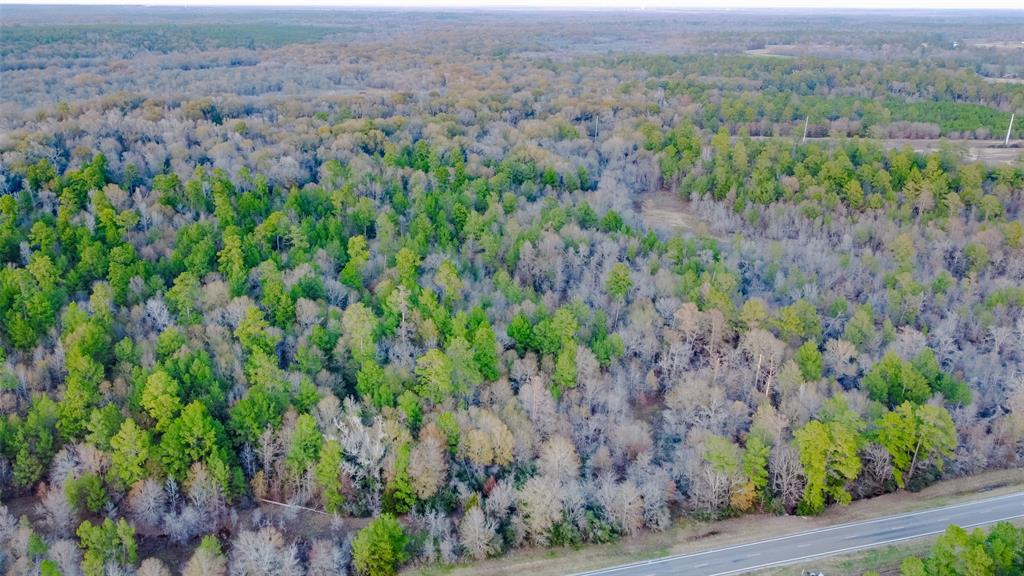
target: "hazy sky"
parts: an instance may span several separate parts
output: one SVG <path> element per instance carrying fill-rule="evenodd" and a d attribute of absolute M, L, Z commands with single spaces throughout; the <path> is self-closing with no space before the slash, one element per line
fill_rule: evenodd
<path fill-rule="evenodd" d="M 0 4 L 114 4 L 172 6 L 298 6 L 378 7 L 459 8 L 471 7 L 488 8 L 614 8 L 640 9 L 645 8 L 760 8 L 777 7 L 800 8 L 921 9 L 1024 9 L 1024 0 L 720 0 L 479 0 L 475 1 L 465 0 L 300 0 L 293 2 L 282 0 L 12 0 L 0 0 Z"/>

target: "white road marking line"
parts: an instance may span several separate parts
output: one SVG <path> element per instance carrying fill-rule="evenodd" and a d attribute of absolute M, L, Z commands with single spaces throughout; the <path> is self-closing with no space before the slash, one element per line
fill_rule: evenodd
<path fill-rule="evenodd" d="M 726 576 L 770 567 L 790 564 L 805 560 L 834 555 L 866 548 L 878 547 L 884 545 L 944 533 L 946 529 L 935 531 L 883 541 L 814 554 L 796 558 L 772 562 L 713 574 L 708 576 Z M 960 526 L 965 529 L 988 524 L 1024 517 L 1024 513 L 1012 516 Z"/>
<path fill-rule="evenodd" d="M 572 574 L 568 576 L 596 576 L 613 573 L 641 566 L 672 561 L 683 558 L 694 557 L 789 539 L 797 537 L 822 533 L 853 526 L 867 525 L 881 522 L 930 514 L 1014 498 L 1020 498 L 1024 493 L 1015 493 L 1006 495 L 944 507 L 864 521 L 850 522 L 833 526 L 737 545 L 694 553 L 681 554 L 648 561 L 638 562 L 602 569 Z M 911 538 L 925 536 L 931 534 L 922 534 Z M 1020 514 L 1009 518 L 1015 518 L 1024 515 Z M 870 544 L 868 547 L 881 544 Z"/>

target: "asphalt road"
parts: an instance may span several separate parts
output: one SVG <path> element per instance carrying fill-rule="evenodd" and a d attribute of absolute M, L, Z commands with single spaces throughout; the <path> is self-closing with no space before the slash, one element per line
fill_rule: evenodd
<path fill-rule="evenodd" d="M 872 520 L 845 524 L 703 552 L 660 558 L 577 574 L 576 576 L 667 576 L 671 575 L 700 576 L 721 576 L 741 574 L 754 570 L 809 560 L 893 543 L 943 532 L 952 523 L 966 528 L 1024 517 L 1024 492 L 982 500 Z"/>

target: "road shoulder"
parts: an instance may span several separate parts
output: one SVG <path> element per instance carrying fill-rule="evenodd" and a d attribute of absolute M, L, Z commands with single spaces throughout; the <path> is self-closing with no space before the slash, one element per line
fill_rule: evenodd
<path fill-rule="evenodd" d="M 576 549 L 567 548 L 522 550 L 485 562 L 444 567 L 422 567 L 406 570 L 403 574 L 426 576 L 444 574 L 452 576 L 500 576 L 508 574 L 529 574 L 533 576 L 561 575 L 580 572 L 663 556 L 698 552 L 845 523 L 854 522 L 993 497 L 1018 491 L 1024 486 L 1024 470 L 1014 469 L 989 472 L 975 476 L 944 481 L 917 493 L 901 492 L 855 502 L 847 507 L 832 506 L 820 516 L 810 518 L 787 516 L 751 515 L 715 522 L 685 521 L 664 533 L 645 533 L 605 545 L 589 545 Z"/>

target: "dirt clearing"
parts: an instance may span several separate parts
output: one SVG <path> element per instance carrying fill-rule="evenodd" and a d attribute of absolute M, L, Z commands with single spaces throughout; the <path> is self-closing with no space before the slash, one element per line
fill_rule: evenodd
<path fill-rule="evenodd" d="M 1000 77 L 1000 78 L 981 76 L 987 82 L 997 84 L 1024 84 L 1024 78 Z"/>
<path fill-rule="evenodd" d="M 887 150 L 909 146 L 916 152 L 925 154 L 942 150 L 946 147 L 951 147 L 958 152 L 961 159 L 968 162 L 981 162 L 987 165 L 1019 164 L 1024 156 L 1024 148 L 1012 146 L 1020 146 L 1020 142 L 1011 141 L 1011 147 L 1003 147 L 1003 140 L 955 140 L 913 139 L 887 139 L 880 141 Z"/>
<path fill-rule="evenodd" d="M 715 237 L 710 228 L 709 224 L 696 215 L 689 202 L 684 200 L 676 194 L 663 190 L 656 192 L 642 195 L 638 201 L 640 212 L 646 226 L 656 230 L 670 232 L 674 234 L 688 234 L 693 235 Z"/>
<path fill-rule="evenodd" d="M 990 166 L 1024 163 L 1024 141 L 1011 139 L 1009 147 L 1005 147 L 1002 139 L 910 139 L 894 138 L 892 139 L 866 139 L 880 144 L 887 150 L 898 149 L 908 146 L 916 152 L 924 154 L 949 149 L 955 151 L 961 159 L 967 162 L 981 162 Z M 805 142 L 829 143 L 833 141 L 850 140 L 846 138 L 838 139 L 829 137 L 809 138 Z M 754 136 L 754 140 L 782 138 L 793 142 L 793 137 L 775 136 Z"/>

